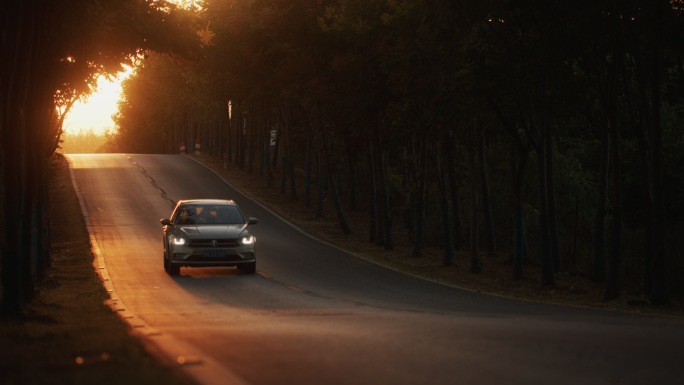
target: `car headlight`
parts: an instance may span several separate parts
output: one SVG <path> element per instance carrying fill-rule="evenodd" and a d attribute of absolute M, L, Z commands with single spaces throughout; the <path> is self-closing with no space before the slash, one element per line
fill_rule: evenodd
<path fill-rule="evenodd" d="M 181 246 L 186 244 L 187 242 L 188 241 L 184 238 L 180 237 L 181 238 L 173 237 L 172 236 L 172 240 L 175 246 L 176 245 Z"/>
<path fill-rule="evenodd" d="M 244 245 L 249 245 L 253 244 L 255 240 L 254 236 L 247 236 L 249 237 L 244 237 L 241 239 L 241 243 Z"/>

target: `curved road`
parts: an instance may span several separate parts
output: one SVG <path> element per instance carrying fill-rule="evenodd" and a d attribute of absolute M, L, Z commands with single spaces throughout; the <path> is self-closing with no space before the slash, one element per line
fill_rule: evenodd
<path fill-rule="evenodd" d="M 460 290 L 409 276 L 364 261 L 309 237 L 273 216 L 270 212 L 227 185 L 215 173 L 196 162 L 180 155 L 68 155 L 111 283 L 117 295 L 133 315 L 168 338 L 159 343 L 162 351 L 173 359 L 182 349 L 195 354 L 204 362 L 194 367 L 217 367 L 226 371 L 205 371 L 186 365 L 189 374 L 202 383 L 227 383 L 233 380 L 251 384 L 604 384 L 680 384 L 684 375 L 684 323 L 681 319 L 569 307 L 508 299 Z M 180 276 L 172 277 L 163 272 L 160 219 L 169 217 L 172 207 L 165 198 L 175 201 L 192 198 L 234 199 L 247 216 L 257 217 L 261 222 L 252 228 L 258 240 L 258 275 L 243 275 L 234 268 L 182 268 Z M 236 374 L 223 378 L 221 373 Z"/>

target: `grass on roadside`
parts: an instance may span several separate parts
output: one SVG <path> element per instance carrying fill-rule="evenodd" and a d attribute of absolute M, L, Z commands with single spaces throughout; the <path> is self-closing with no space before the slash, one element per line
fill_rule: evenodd
<path fill-rule="evenodd" d="M 343 234 L 336 215 L 330 194 L 326 194 L 323 218 L 316 218 L 315 211 L 317 186 L 314 182 L 311 187 L 311 208 L 306 208 L 304 202 L 304 176 L 296 174 L 298 198 L 294 201 L 289 199 L 289 189 L 287 194 L 279 193 L 279 172 L 274 171 L 274 187 L 267 187 L 266 176 L 258 177 L 258 162 L 255 162 L 252 174 L 221 158 L 208 155 L 190 155 L 196 159 L 213 168 L 243 193 L 259 201 L 293 223 L 341 248 L 397 270 L 456 286 L 523 299 L 610 309 L 684 316 L 684 310 L 678 300 L 672 300 L 669 305 L 655 307 L 647 305 L 639 294 L 625 293 L 617 301 L 603 301 L 605 285 L 594 283 L 582 276 L 562 273 L 556 275 L 557 287 L 541 287 L 541 263 L 525 265 L 525 279 L 513 280 L 512 267 L 501 252 L 497 258 L 488 258 L 485 251 L 481 254 L 483 270 L 480 274 L 470 273 L 469 250 L 455 251 L 453 267 L 442 267 L 442 249 L 434 247 L 423 247 L 423 257 L 411 257 L 412 244 L 408 243 L 407 231 L 398 231 L 393 234 L 395 245 L 394 251 L 387 251 L 368 242 L 369 226 L 367 208 L 361 208 L 351 211 L 345 208 L 345 215 L 353 231 L 350 235 Z M 641 303 L 629 305 L 633 301 Z"/>
<path fill-rule="evenodd" d="M 50 190 L 52 235 L 52 266 L 47 272 L 47 279 L 36 286 L 37 298 L 25 307 L 26 317 L 19 319 L 0 318 L 0 384 L 181 384 L 187 382 L 168 365 L 160 363 L 145 351 L 141 341 L 130 333 L 127 325 L 103 302 L 109 298 L 93 265 L 94 256 L 92 252 L 86 227 L 71 181 L 67 161 L 60 155 L 55 155 L 51 162 Z"/>

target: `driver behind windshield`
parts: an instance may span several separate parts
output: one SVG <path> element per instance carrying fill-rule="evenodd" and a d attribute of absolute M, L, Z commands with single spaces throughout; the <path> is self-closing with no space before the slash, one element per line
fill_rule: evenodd
<path fill-rule="evenodd" d="M 245 222 L 244 218 L 237 207 L 233 206 L 185 206 L 187 207 L 182 207 L 178 217 L 178 224 L 244 224 Z"/>

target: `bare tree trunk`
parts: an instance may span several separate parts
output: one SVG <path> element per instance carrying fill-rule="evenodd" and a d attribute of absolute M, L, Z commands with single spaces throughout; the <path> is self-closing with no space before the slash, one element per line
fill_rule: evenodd
<path fill-rule="evenodd" d="M 385 250 L 394 250 L 394 243 L 392 233 L 392 225 L 391 210 L 389 198 L 389 191 L 387 177 L 387 164 L 383 157 L 383 150 L 378 127 L 377 128 L 378 122 L 376 121 L 374 126 L 373 139 L 377 152 L 378 165 L 381 195 L 380 193 L 383 216 L 382 221 L 384 234 L 383 239 L 383 243 Z"/>
<path fill-rule="evenodd" d="M 652 224 L 653 248 L 650 267 L 652 288 L 649 298 L 652 304 L 663 304 L 669 301 L 669 291 L 667 279 L 668 253 L 666 246 L 666 236 L 667 232 L 666 221 L 666 214 L 664 200 L 663 169 L 662 142 L 661 111 L 660 76 L 662 51 L 660 47 L 659 37 L 655 37 L 652 42 L 651 52 L 652 56 L 651 94 L 652 118 L 651 137 L 650 135 L 652 160 L 651 167 L 653 202 L 653 220 Z"/>
<path fill-rule="evenodd" d="M 422 256 L 422 250 L 424 234 L 425 216 L 425 193 L 427 174 L 427 152 L 428 138 L 424 136 L 421 143 L 420 162 L 419 169 L 420 175 L 419 186 L 417 194 L 416 209 L 416 226 L 414 248 L 411 256 L 418 257 Z"/>
<path fill-rule="evenodd" d="M 511 159 L 511 176 L 513 183 L 512 189 L 513 201 L 514 222 L 515 226 L 515 240 L 513 261 L 514 267 L 514 278 L 519 279 L 523 277 L 523 265 L 525 253 L 524 247 L 526 239 L 522 207 L 522 184 L 525 170 L 529 156 L 530 147 L 521 148 L 518 146 L 514 146 L 517 150 L 519 160 L 516 165 L 514 158 Z"/>
<path fill-rule="evenodd" d="M 330 161 L 329 153 L 327 145 L 327 136 L 321 108 L 319 103 L 318 108 L 319 132 L 321 137 L 323 154 L 325 164 L 328 171 L 328 177 L 334 205 L 337 213 L 338 218 L 344 234 L 351 234 L 352 232 L 345 217 L 337 189 L 335 183 L 333 171 L 333 167 Z"/>
<path fill-rule="evenodd" d="M 349 147 L 347 145 L 347 156 L 349 164 L 349 210 L 353 210 L 356 209 L 356 152 L 349 151 Z"/>
<path fill-rule="evenodd" d="M 446 168 L 448 172 L 449 181 L 449 185 L 451 193 L 452 209 L 452 218 L 454 238 L 454 246 L 456 250 L 460 250 L 463 246 L 465 242 L 462 220 L 462 211 L 458 188 L 458 184 L 456 176 L 455 163 L 453 154 L 454 148 L 453 138 L 451 134 L 446 134 L 444 138 L 444 142 L 447 149 L 445 152 L 446 154 Z"/>
<path fill-rule="evenodd" d="M 319 123 L 319 131 L 317 135 L 317 142 L 318 146 L 317 157 L 317 198 L 316 217 L 324 217 L 324 184 L 323 147 Z"/>
<path fill-rule="evenodd" d="M 555 189 L 554 168 L 553 151 L 552 130 L 551 125 L 547 124 L 547 133 L 545 137 L 546 157 L 546 188 L 548 203 L 549 232 L 552 257 L 553 269 L 558 272 L 563 271 L 560 256 L 560 251 L 558 231 L 557 211 L 556 204 Z"/>
<path fill-rule="evenodd" d="M 294 200 L 297 198 L 295 173 L 294 170 L 294 162 L 292 138 L 292 130 L 291 111 L 288 103 L 286 99 L 284 99 L 282 108 L 283 112 L 284 125 L 286 129 L 284 133 L 287 137 L 286 142 L 286 152 L 287 166 L 289 175 L 290 193 L 290 199 Z"/>
<path fill-rule="evenodd" d="M 477 184 L 476 152 L 478 137 L 475 128 L 475 122 L 473 121 L 469 128 L 470 133 L 468 147 L 468 159 L 470 182 L 471 214 L 470 235 L 470 247 L 471 263 L 470 270 L 474 273 L 480 273 L 482 270 L 481 260 L 479 256 L 479 241 L 478 232 L 479 228 L 478 221 L 478 207 Z"/>
<path fill-rule="evenodd" d="M 491 205 L 491 197 L 487 174 L 485 150 L 485 138 L 483 133 L 479 140 L 480 148 L 479 155 L 481 179 L 482 179 L 483 203 L 483 208 L 487 241 L 487 247 L 488 257 L 496 257 L 497 253 L 496 248 L 496 242 Z"/>
<path fill-rule="evenodd" d="M 607 198 L 607 179 L 609 160 L 609 143 L 610 141 L 608 131 L 606 127 L 601 127 L 600 163 L 598 191 L 598 199 L 595 222 L 594 249 L 594 261 L 593 278 L 594 282 L 603 282 L 606 278 L 605 238 L 605 225 Z"/>
<path fill-rule="evenodd" d="M 375 140 L 371 137 L 373 159 L 375 180 L 376 180 L 375 198 L 375 202 L 377 213 L 377 219 L 376 246 L 384 246 L 385 240 L 384 222 L 385 218 L 383 207 L 383 194 L 382 171 L 381 172 L 382 164 L 382 157 L 379 149 L 376 145 Z"/>
<path fill-rule="evenodd" d="M 247 132 L 246 138 L 247 138 L 246 146 L 248 154 L 248 158 L 247 162 L 248 162 L 247 168 L 248 174 L 253 174 L 254 146 L 254 136 L 255 136 L 253 120 L 252 116 L 246 116 L 245 119 L 245 125 Z"/>
<path fill-rule="evenodd" d="M 369 142 L 368 151 L 369 186 L 370 195 L 369 198 L 369 215 L 370 219 L 369 242 L 374 243 L 377 237 L 377 216 L 376 193 L 375 168 L 373 157 L 373 152 L 372 147 Z"/>
<path fill-rule="evenodd" d="M 306 125 L 306 149 L 305 180 L 305 188 L 304 192 L 305 198 L 305 207 L 310 208 L 311 198 L 311 128 L 307 120 Z"/>
<path fill-rule="evenodd" d="M 619 151 L 620 136 L 619 129 L 619 124 L 617 108 L 617 99 L 614 104 L 615 109 L 609 112 L 609 119 L 611 139 L 611 147 L 613 190 L 612 200 L 613 208 L 611 225 L 610 250 L 610 256 L 605 297 L 606 301 L 618 298 L 620 294 L 620 270 L 622 259 L 622 215 L 623 217 L 622 207 L 621 170 Z"/>
<path fill-rule="evenodd" d="M 265 124 L 267 133 L 265 139 L 265 145 L 267 149 L 266 153 L 268 154 L 266 163 L 267 173 L 267 187 L 273 187 L 274 181 L 272 170 L 272 159 L 273 155 L 271 151 L 271 126 L 272 110 L 270 106 L 267 106 L 266 113 L 266 120 Z"/>
<path fill-rule="evenodd" d="M 440 191 L 442 217 L 443 239 L 443 266 L 448 267 L 454 265 L 453 256 L 453 246 L 449 202 L 445 177 L 446 172 L 442 158 L 445 151 L 445 144 L 443 141 L 439 147 L 440 151 L 437 157 L 438 175 L 438 179 Z"/>

